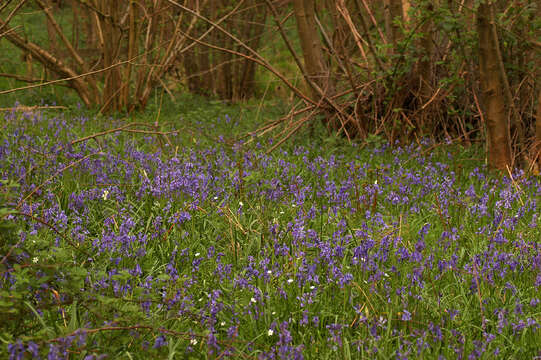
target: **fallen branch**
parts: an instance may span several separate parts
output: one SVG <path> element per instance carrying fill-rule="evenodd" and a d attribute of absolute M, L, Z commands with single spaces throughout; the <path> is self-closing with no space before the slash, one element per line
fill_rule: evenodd
<path fill-rule="evenodd" d="M 62 106 L 39 106 L 35 105 L 37 106 L 21 106 L 4 108 L 0 108 L 0 111 L 6 111 L 10 112 L 14 111 L 31 112 L 37 110 L 59 109 L 60 109 L 64 110 L 69 108 Z"/>
<path fill-rule="evenodd" d="M 35 188 L 27 195 L 19 201 L 16 207 L 18 209 L 20 208 L 25 201 L 39 190 L 44 186 L 50 181 L 65 171 L 77 165 L 83 161 L 93 156 L 99 155 L 104 157 L 105 153 L 99 152 L 97 153 L 90 154 L 74 162 L 59 170 L 47 179 L 41 184 Z"/>

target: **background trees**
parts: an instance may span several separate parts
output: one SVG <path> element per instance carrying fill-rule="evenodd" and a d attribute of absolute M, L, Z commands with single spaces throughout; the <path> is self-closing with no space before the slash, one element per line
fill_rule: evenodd
<path fill-rule="evenodd" d="M 281 141 L 312 119 L 322 119 L 330 132 L 352 139 L 381 136 L 390 141 L 417 141 L 425 135 L 439 140 L 455 139 L 468 143 L 486 140 L 488 165 L 500 169 L 517 166 L 538 170 L 541 145 L 540 69 L 541 25 L 541 0 L 492 1 L 394 0 L 338 0 L 334 1 L 296 0 L 121 0 L 112 2 L 104 0 L 9 0 L 0 5 L 0 46 L 5 49 L 19 48 L 19 61 L 1 68 L 5 93 L 21 86 L 21 82 L 36 84 L 51 82 L 72 88 L 86 105 L 99 107 L 102 112 L 127 111 L 144 108 L 154 90 L 159 87 L 174 97 L 174 89 L 180 87 L 195 93 L 236 101 L 263 94 L 271 76 L 282 84 L 278 87 L 299 101 L 291 103 L 290 114 L 270 127 L 282 126 Z M 40 22 L 47 31 L 38 31 L 29 22 Z"/>

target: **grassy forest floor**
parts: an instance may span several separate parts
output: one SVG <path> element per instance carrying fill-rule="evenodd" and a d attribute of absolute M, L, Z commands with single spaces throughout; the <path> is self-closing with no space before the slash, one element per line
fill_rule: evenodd
<path fill-rule="evenodd" d="M 481 148 L 429 143 L 392 146 L 376 139 L 367 144 L 347 144 L 343 139 L 328 137 L 320 125 L 305 129 L 269 155 L 265 151 L 273 141 L 272 135 L 235 142 L 235 137 L 282 113 L 279 106 L 231 106 L 187 96 L 174 103 L 155 101 L 144 114 L 129 118 L 98 116 L 75 108 L 2 113 L 0 136 L 0 236 L 0 358 L 99 359 L 185 358 L 190 359 L 234 359 L 479 358 L 525 359 L 540 356 L 541 330 L 541 255 L 540 180 L 518 171 L 511 177 L 487 173 Z M 122 131 L 90 136 L 123 127 Z"/>

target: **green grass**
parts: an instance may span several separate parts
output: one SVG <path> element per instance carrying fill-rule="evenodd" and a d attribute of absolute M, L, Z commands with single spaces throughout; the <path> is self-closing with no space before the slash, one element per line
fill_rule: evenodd
<path fill-rule="evenodd" d="M 282 108 L 258 108 L 259 103 L 234 106 L 184 95 L 175 104 L 157 94 L 147 112 L 129 118 L 101 116 L 73 107 L 63 113 L 26 114 L 7 118 L 0 143 L 1 177 L 21 184 L 8 192 L 3 185 L 4 208 L 27 214 L 4 220 L 1 226 L 14 225 L 15 231 L 5 236 L 0 254 L 11 254 L 2 261 L 0 358 L 22 349 L 28 357 L 34 343 L 42 357 L 67 350 L 70 359 L 105 354 L 110 358 L 224 358 L 255 358 L 269 356 L 292 358 L 297 350 L 307 359 L 363 358 L 394 358 L 401 354 L 410 358 L 467 357 L 482 349 L 481 357 L 528 358 L 537 355 L 539 340 L 538 267 L 540 227 L 537 209 L 540 195 L 539 179 L 517 175 L 514 181 L 475 170 L 482 162 L 482 149 L 457 145 L 389 147 L 376 138 L 366 147 L 327 137 L 321 125 L 302 131 L 269 156 L 264 153 L 273 135 L 259 138 L 247 145 L 226 145 L 260 123 L 261 118 L 280 116 Z M 164 137 L 122 132 L 103 136 L 57 151 L 57 145 L 131 122 L 153 124 L 158 120 L 159 131 L 181 130 L 177 135 L 169 135 L 170 146 Z M 37 187 L 41 187 L 18 208 L 13 206 Z M 219 347 L 213 346 L 213 333 Z"/>

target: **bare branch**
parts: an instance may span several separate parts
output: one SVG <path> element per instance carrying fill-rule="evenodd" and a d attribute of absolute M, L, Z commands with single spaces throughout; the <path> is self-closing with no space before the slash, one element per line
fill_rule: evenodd
<path fill-rule="evenodd" d="M 82 82 L 76 72 L 55 56 L 38 45 L 32 42 L 28 42 L 18 35 L 10 31 L 5 37 L 16 46 L 25 51 L 31 54 L 41 62 L 45 64 L 53 71 L 69 79 L 73 88 L 77 91 L 84 103 L 87 105 L 91 104 L 87 86 L 84 82 Z M 7 28 L 7 23 L 0 19 L 0 24 Z M 0 94 L 11 92 L 15 89 L 0 92 Z M 33 85 L 32 86 L 37 87 L 37 85 Z M 8 31 L 10 30 L 8 26 Z"/>
<path fill-rule="evenodd" d="M 0 32 L 3 31 L 4 27 L 6 27 L 13 18 L 18 11 L 24 4 L 27 1 L 25 0 L 21 0 L 19 4 L 14 8 L 5 20 L 5 22 L 4 24 L 0 24 Z"/>

